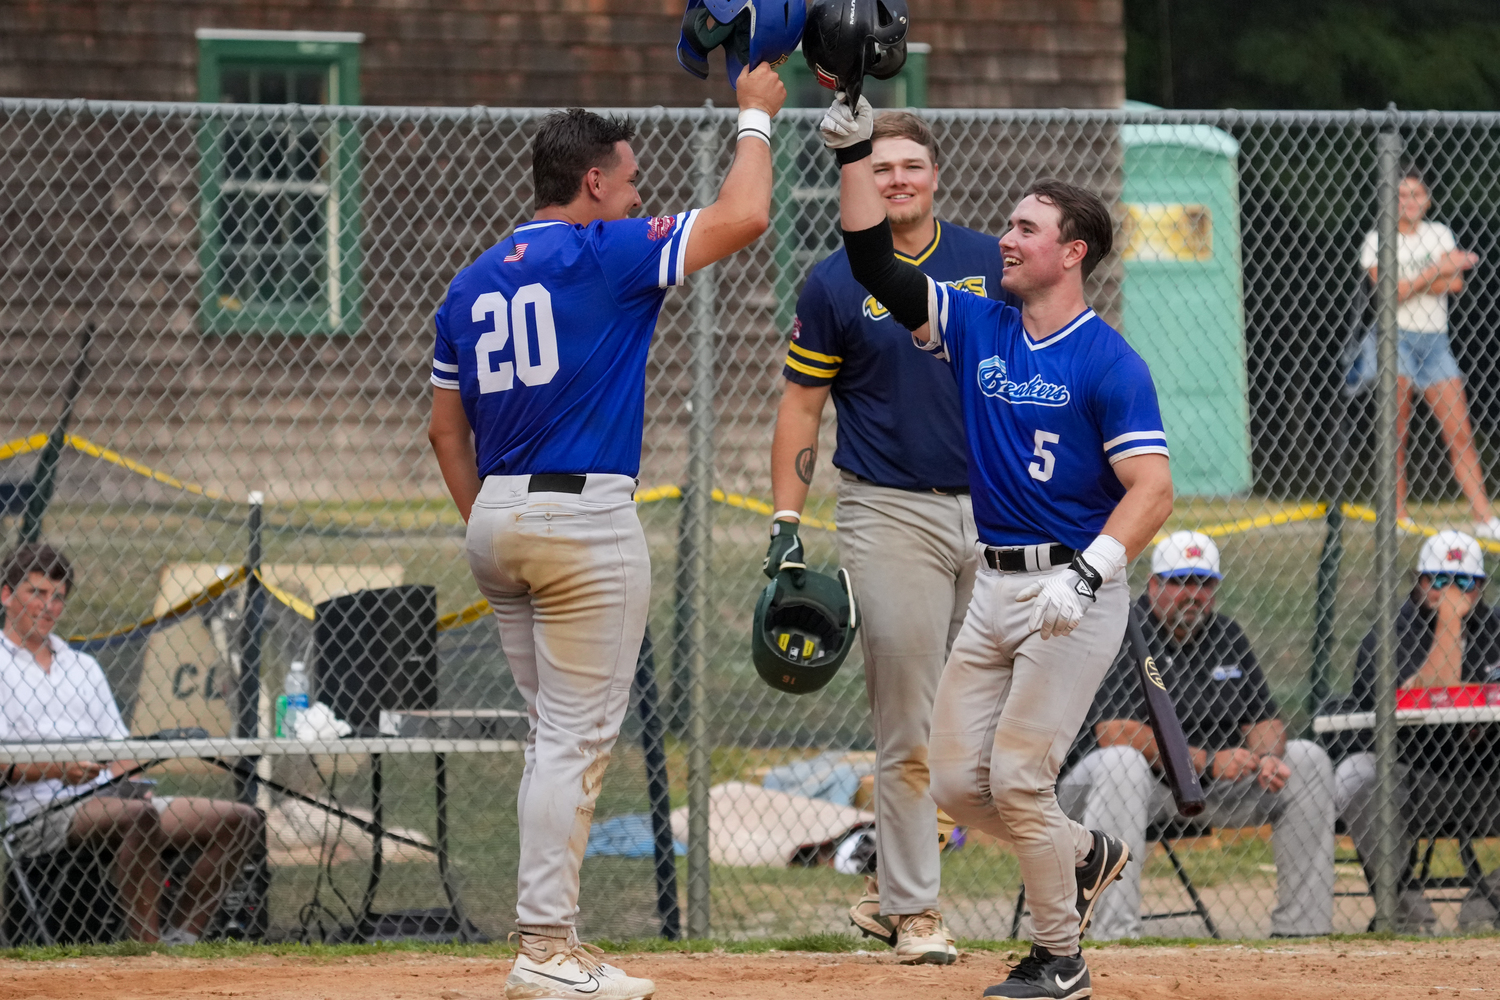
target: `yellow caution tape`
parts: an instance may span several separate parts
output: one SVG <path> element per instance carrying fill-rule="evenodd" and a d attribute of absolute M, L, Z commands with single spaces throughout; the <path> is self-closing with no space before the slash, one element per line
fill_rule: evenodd
<path fill-rule="evenodd" d="M 267 592 L 278 601 L 303 617 L 311 620 L 315 618 L 315 611 L 314 607 L 293 594 L 270 583 L 265 577 L 260 570 L 255 570 L 253 574 Z"/>
<path fill-rule="evenodd" d="M 487 600 L 482 599 L 459 611 L 440 617 L 437 623 L 437 630 L 442 631 L 463 626 L 485 618 L 492 612 Z"/>
<path fill-rule="evenodd" d="M 185 482 L 76 435 L 69 434 L 64 437 L 64 445 L 86 455 L 103 460 L 170 487 L 217 500 L 226 500 L 230 498 L 196 484 Z M 35 434 L 26 438 L 18 439 L 0 445 L 0 461 L 40 450 L 49 441 L 46 434 Z"/>
<path fill-rule="evenodd" d="M 85 636 L 80 635 L 67 637 L 66 642 L 73 643 L 98 641 L 116 637 L 182 616 L 202 605 L 221 596 L 227 591 L 243 583 L 247 577 L 244 567 L 237 567 L 227 576 L 219 578 L 202 590 L 188 597 L 159 615 L 154 615 L 128 626 L 108 632 Z"/>
<path fill-rule="evenodd" d="M 0 461 L 39 450 L 46 444 L 49 435 L 37 433 L 26 438 L 13 440 L 0 446 Z"/>

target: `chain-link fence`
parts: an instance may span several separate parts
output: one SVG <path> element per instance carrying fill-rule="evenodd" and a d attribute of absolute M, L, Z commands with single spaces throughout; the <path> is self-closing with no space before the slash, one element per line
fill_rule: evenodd
<path fill-rule="evenodd" d="M 103 665 L 104 684 L 92 701 L 37 677 L 92 676 L 88 662 L 59 649 L 49 675 L 11 645 L 6 651 L 8 757 L 6 925 L 9 940 L 188 932 L 305 937 L 503 937 L 513 917 L 523 705 L 465 563 L 462 530 L 425 439 L 433 313 L 454 273 L 530 215 L 529 111 L 157 105 L 0 101 L 0 327 L 6 407 L 0 418 L 0 492 L 6 540 L 39 537 L 65 552 L 76 570 L 56 632 Z M 1341 932 L 1365 930 L 1376 910 L 1365 871 L 1387 830 L 1386 916 L 1406 930 L 1492 923 L 1499 848 L 1500 624 L 1471 583 L 1481 557 L 1447 536 L 1419 567 L 1418 550 L 1434 529 L 1485 522 L 1500 373 L 1492 335 L 1500 270 L 1500 118 L 1470 115 L 937 111 L 940 218 L 998 235 L 1025 185 L 1055 175 L 1098 189 L 1118 208 L 1119 248 L 1089 284 L 1091 302 L 1152 365 L 1179 492 L 1168 530 L 1197 529 L 1217 543 L 1223 574 L 1206 617 L 1207 589 L 1149 583 L 1149 558 L 1131 568 L 1187 728 L 1210 757 L 1208 821 L 1184 826 L 1147 802 L 1124 818 L 1079 784 L 1104 759 L 1104 784 L 1158 797 L 1155 778 L 1119 747 L 1100 755 L 1088 730 L 1064 771 L 1066 807 L 1140 841 L 1143 932 L 1262 937 L 1299 905 Z M 837 246 L 837 172 L 815 139 L 816 113 L 785 111 L 777 123 L 774 231 L 666 299 L 649 365 L 640 504 L 655 567 L 650 630 L 632 712 L 606 775 L 583 872 L 580 932 L 594 939 L 691 932 L 732 938 L 847 929 L 871 812 L 873 746 L 858 654 L 824 691 L 798 698 L 770 691 L 751 669 L 747 636 L 767 533 L 770 442 L 793 303 L 810 266 Z M 709 200 L 730 157 L 730 111 L 635 109 L 645 210 L 661 215 Z M 1018 925 L 1019 871 L 1007 844 L 979 830 L 944 835 L 941 906 L 958 937 L 1005 937 Z M 125 745 L 156 784 L 149 804 L 112 785 L 81 800 L 51 800 L 67 761 L 116 753 L 91 738 L 169 732 L 170 739 Z M 1381 387 L 1397 359 L 1415 381 L 1403 500 L 1377 458 L 1393 441 L 1395 385 Z M 1419 167 L 1438 229 L 1408 220 L 1369 248 L 1383 204 L 1396 221 L 1401 162 Z M 835 564 L 834 469 L 818 469 L 804 534 L 815 562 Z M 1378 295 L 1366 274 L 1387 245 L 1402 283 Z M 1382 592 L 1391 597 L 1395 645 L 1368 641 Z M 119 833 L 69 840 L 67 824 L 107 814 Z M 1403 870 L 1412 837 L 1428 898 Z M 1241 628 L 1241 645 L 1220 646 L 1208 624 Z M 1289 763 L 1288 787 L 1273 793 L 1275 759 Z M 1101 700 L 1095 721 L 1130 712 Z"/>

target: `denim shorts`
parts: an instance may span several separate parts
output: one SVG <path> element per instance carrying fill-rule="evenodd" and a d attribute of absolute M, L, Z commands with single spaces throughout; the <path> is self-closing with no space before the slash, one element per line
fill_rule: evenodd
<path fill-rule="evenodd" d="M 1447 380 L 1462 379 L 1463 375 L 1452 353 L 1447 332 L 1432 333 L 1403 330 L 1399 330 L 1398 351 L 1398 373 L 1401 378 L 1409 379 L 1417 390 L 1424 390 Z M 1358 354 L 1350 368 L 1346 381 L 1351 389 L 1361 389 L 1375 380 L 1377 367 L 1375 331 L 1371 330 L 1361 343 Z"/>

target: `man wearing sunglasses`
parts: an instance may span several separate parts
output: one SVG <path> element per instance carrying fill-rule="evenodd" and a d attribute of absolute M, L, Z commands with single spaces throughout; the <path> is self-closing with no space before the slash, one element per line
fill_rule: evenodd
<path fill-rule="evenodd" d="M 1397 615 L 1395 665 L 1397 690 L 1440 688 L 1487 682 L 1500 665 L 1500 616 L 1482 600 L 1486 575 L 1482 550 L 1473 536 L 1447 529 L 1429 538 L 1420 550 L 1412 592 Z M 1405 859 L 1425 827 L 1414 820 L 1462 819 L 1481 836 L 1500 831 L 1500 740 L 1493 726 L 1403 727 L 1398 734 L 1398 807 L 1407 823 L 1397 857 Z M 1376 854 L 1375 757 L 1366 744 L 1340 762 L 1335 779 L 1338 811 L 1362 856 L 1368 863 Z M 1419 889 L 1406 884 L 1398 899 L 1396 932 L 1408 934 L 1434 934 L 1438 927 L 1435 913 Z M 1372 628 L 1360 645 L 1350 710 L 1374 711 L 1376 630 Z"/>
<path fill-rule="evenodd" d="M 1216 827 L 1272 826 L 1278 900 L 1269 925 L 1272 936 L 1296 937 L 1329 934 L 1332 930 L 1334 871 L 1333 769 L 1327 753 L 1313 742 L 1287 739 L 1286 727 L 1245 633 L 1233 619 L 1214 610 L 1221 576 L 1218 547 L 1201 532 L 1177 531 L 1155 546 L 1147 592 L 1139 602 L 1145 636 L 1175 705 L 1206 792 L 1206 810 L 1199 820 Z M 1126 642 L 1102 684 L 1072 755 L 1088 752 L 1058 783 L 1058 803 L 1076 821 L 1124 839 L 1131 851 L 1120 885 L 1102 896 L 1095 909 L 1089 936 L 1098 940 L 1141 936 L 1141 859 L 1146 858 L 1146 829 L 1177 816 L 1171 792 L 1162 775 L 1137 669 Z"/>

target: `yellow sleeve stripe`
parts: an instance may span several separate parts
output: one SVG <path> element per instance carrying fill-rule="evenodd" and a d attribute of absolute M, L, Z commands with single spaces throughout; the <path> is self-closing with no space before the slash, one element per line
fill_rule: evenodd
<path fill-rule="evenodd" d="M 785 360 L 786 366 L 795 371 L 814 377 L 831 379 L 838 373 L 839 369 L 827 370 L 815 368 L 804 364 L 789 355 Z"/>
<path fill-rule="evenodd" d="M 789 345 L 791 351 L 810 360 L 835 365 L 841 364 L 844 359 L 840 356 L 834 356 L 811 351 L 794 342 Z"/>

